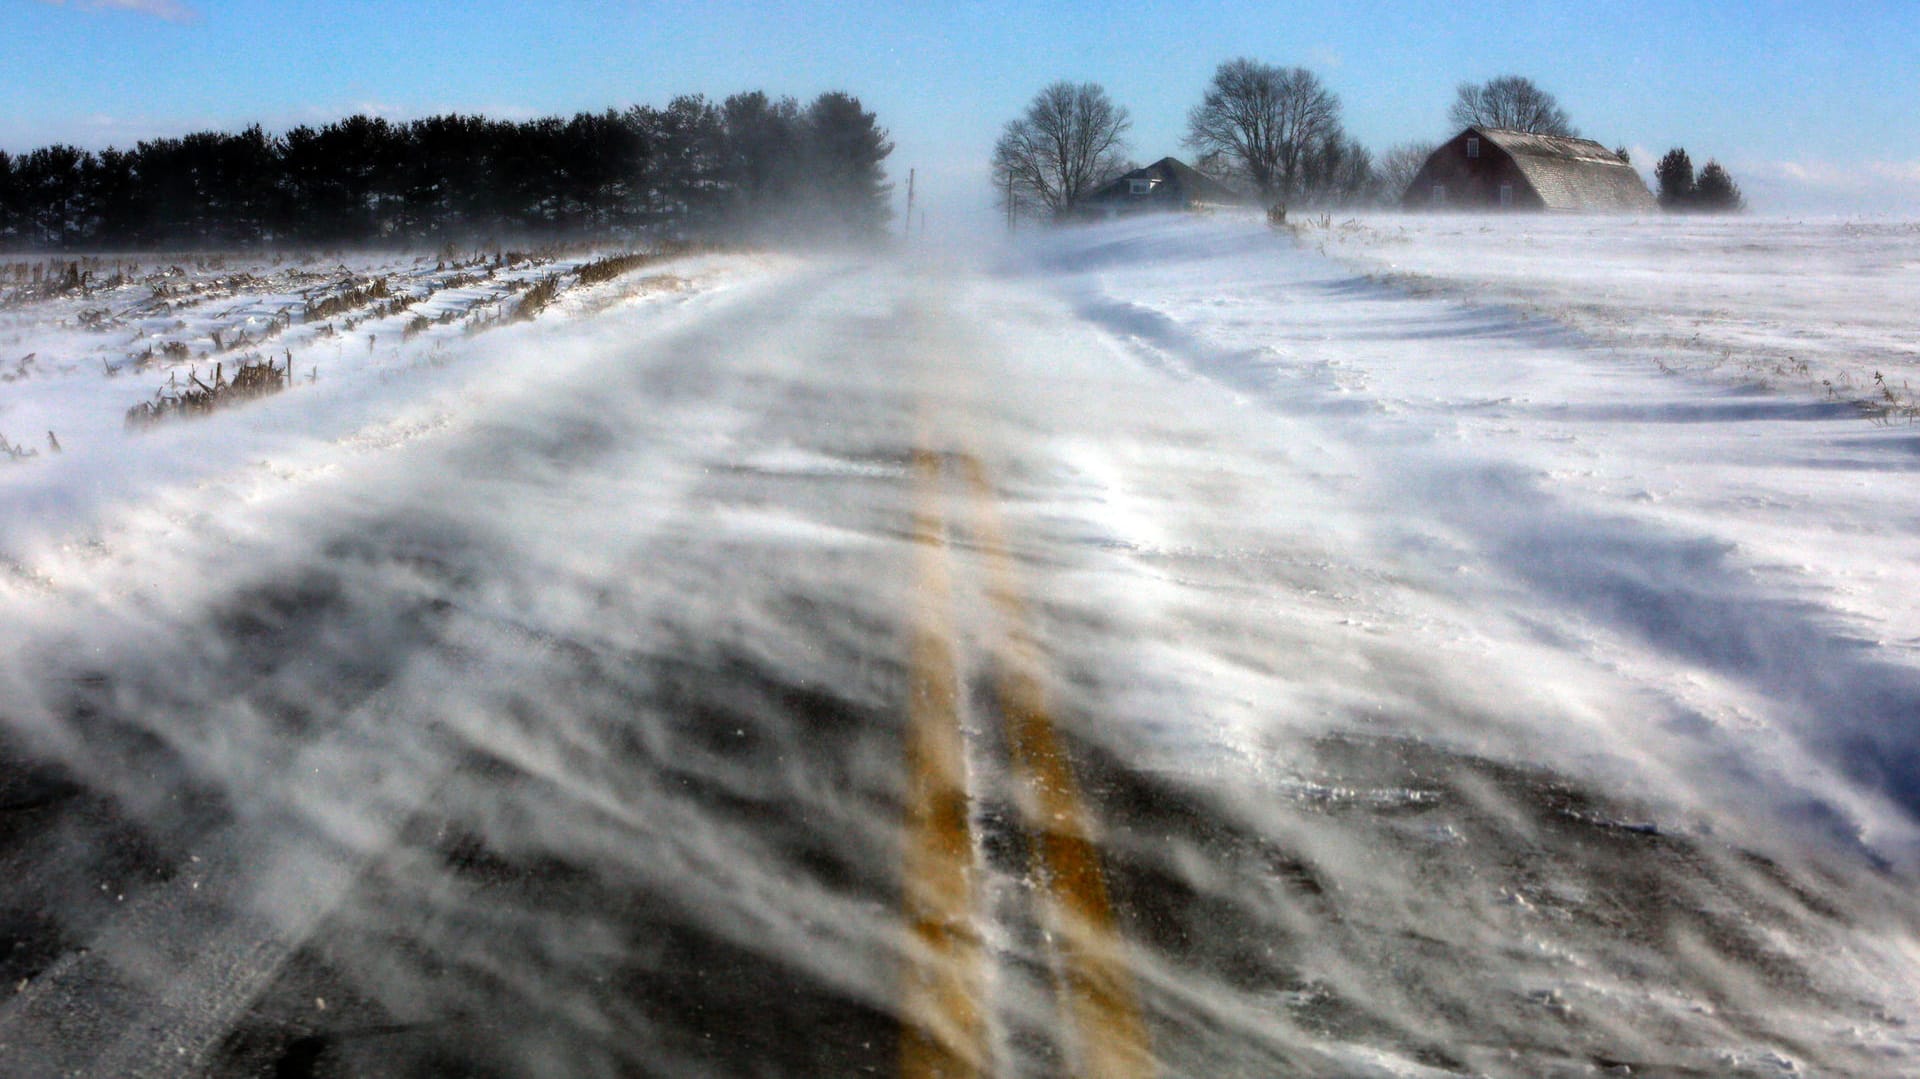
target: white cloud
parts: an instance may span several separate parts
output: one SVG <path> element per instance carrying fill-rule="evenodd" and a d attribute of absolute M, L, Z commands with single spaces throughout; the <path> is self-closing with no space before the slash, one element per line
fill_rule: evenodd
<path fill-rule="evenodd" d="M 1797 161 L 1758 162 L 1748 166 L 1759 173 L 1803 185 L 1838 190 L 1860 190 L 1888 185 L 1920 187 L 1920 160 L 1906 161 L 1879 160 L 1844 164 L 1822 161 L 1805 162 Z"/>
<path fill-rule="evenodd" d="M 1759 163 L 1759 171 L 1763 174 L 1770 174 L 1791 182 L 1814 187 L 1837 188 L 1856 185 L 1862 176 L 1858 169 L 1843 169 L 1829 162 L 1816 161 L 1812 162 L 1780 161 Z"/>
<path fill-rule="evenodd" d="M 191 22 L 199 17 L 197 10 L 182 0 L 41 0 L 54 6 L 83 8 L 97 10 L 105 9 L 131 11 L 174 22 Z"/>
<path fill-rule="evenodd" d="M 1873 174 L 1881 179 L 1920 186 L 1920 160 L 1904 162 L 1874 162 L 1869 166 Z"/>
<path fill-rule="evenodd" d="M 1730 169 L 1749 196 L 1749 202 L 1771 204 L 1781 209 L 1912 213 L 1920 209 L 1920 160 L 1875 160 L 1845 163 L 1827 161 L 1763 160 L 1728 163 Z"/>

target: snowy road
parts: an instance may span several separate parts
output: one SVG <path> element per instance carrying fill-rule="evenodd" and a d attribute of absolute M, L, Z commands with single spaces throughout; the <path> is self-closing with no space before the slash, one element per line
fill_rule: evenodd
<path fill-rule="evenodd" d="M 9 522 L 0 622 L 0 932 L 0 1072 L 27 1075 L 1908 1075 L 1920 1068 L 1920 899 L 1914 898 L 1920 754 L 1913 436 L 1822 400 L 1685 375 L 1519 310 L 1392 288 L 1257 226 L 1223 221 L 1091 228 L 995 260 L 783 261 L 736 268 L 683 295 L 566 309 L 362 380 L 320 384 L 120 447 L 74 449 L 1 478 L 0 497 L 44 516 Z"/>

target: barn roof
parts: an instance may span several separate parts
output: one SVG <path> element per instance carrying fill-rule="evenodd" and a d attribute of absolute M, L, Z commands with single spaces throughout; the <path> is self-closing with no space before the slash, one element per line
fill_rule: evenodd
<path fill-rule="evenodd" d="M 1090 201 L 1128 197 L 1130 180 L 1143 179 L 1156 181 L 1155 193 L 1160 196 L 1163 191 L 1171 191 L 1188 203 L 1229 204 L 1245 201 L 1244 195 L 1170 156 L 1115 178 L 1088 197 Z"/>
<path fill-rule="evenodd" d="M 1472 129 L 1508 154 L 1549 210 L 1653 210 L 1657 203 L 1637 171 L 1612 151 L 1592 140 L 1532 133 L 1505 129 L 1476 127 Z"/>

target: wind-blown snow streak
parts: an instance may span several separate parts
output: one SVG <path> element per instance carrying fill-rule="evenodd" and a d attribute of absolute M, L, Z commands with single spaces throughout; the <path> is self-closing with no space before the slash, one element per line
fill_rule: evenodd
<path fill-rule="evenodd" d="M 1661 364 L 1835 401 L 1887 404 L 1887 389 L 1908 406 L 1914 405 L 1911 384 L 1920 377 L 1920 344 L 1914 340 L 1909 312 L 1920 283 L 1920 220 L 1789 219 L 1675 215 L 1620 219 L 1567 216 L 1379 215 L 1326 223 L 1303 238 L 1372 274 L 1423 291 L 1447 288 L 1482 302 L 1496 301 L 1582 329 L 1596 340 Z"/>
<path fill-rule="evenodd" d="M 1360 456 L 1358 481 L 1411 534 L 1402 540 L 1478 561 L 1500 586 L 1525 588 L 1529 611 L 1502 596 L 1501 607 L 1553 626 L 1556 634 L 1603 634 L 1606 646 L 1652 652 L 1659 659 L 1637 673 L 1684 687 L 1709 678 L 1761 699 L 1721 699 L 1709 723 L 1746 726 L 1754 710 L 1904 809 L 1862 825 L 1909 836 L 1911 813 L 1920 808 L 1920 617 L 1903 598 L 1915 583 L 1909 527 L 1913 519 L 1899 493 L 1920 442 L 1902 426 L 1874 426 L 1849 406 L 1739 381 L 1674 376 L 1644 355 L 1474 300 L 1410 297 L 1397 286 L 1349 276 L 1329 261 L 1284 257 L 1288 242 L 1242 228 L 1219 227 L 1176 238 L 1104 236 L 1074 301 L 1083 313 L 1133 340 L 1143 356 L 1182 373 L 1219 381 L 1269 411 L 1278 410 L 1303 427 L 1301 440 Z M 1417 247 L 1408 260 L 1458 258 L 1455 247 L 1477 232 L 1469 218 L 1432 241 L 1446 257 Z M 1790 331 L 1815 336 L 1845 298 L 1829 293 Z M 1571 269 L 1536 251 L 1542 289 Z M 1862 270 L 1862 302 L 1898 286 Z M 1776 227 L 1750 222 L 1755 247 L 1771 248 Z M 1685 307 L 1649 305 L 1644 320 L 1654 326 Z M 1612 296 L 1616 279 L 1596 271 L 1587 290 Z M 1722 298 L 1735 311 L 1766 297 L 1734 292 Z"/>
<path fill-rule="evenodd" d="M 1910 1074 L 1920 1062 L 1920 907 L 1912 889 L 1920 776 L 1912 508 L 1896 492 L 1919 463 L 1913 438 L 1811 392 L 1730 385 L 1711 372 L 1681 375 L 1570 322 L 1373 279 L 1254 222 L 1141 221 L 1054 234 L 985 268 L 960 260 L 712 262 L 696 288 L 603 305 L 586 296 L 527 325 L 340 362 L 340 376 L 203 420 L 1 467 L 0 854 L 40 871 L 0 890 L 1 975 L 22 987 L 0 1010 L 0 1050 L 47 1070 L 150 1059 L 153 1074 L 367 1071 L 532 1075 L 889 1074 L 901 1067 L 902 973 L 927 958 L 901 897 L 916 797 L 907 752 L 917 642 L 930 624 L 953 636 L 950 703 L 964 731 L 975 897 L 967 948 L 993 1073 L 1059 1074 L 1077 1053 L 1055 996 L 1041 843 L 1004 738 L 1007 696 L 1043 700 L 1068 752 L 1155 1063 L 1164 1075 L 1287 1074 Z M 927 435 L 980 458 L 995 527 L 951 526 L 952 620 L 925 618 L 913 465 Z M 995 579 L 1019 582 L 1020 648 L 1009 642 Z M 81 415 L 84 383 L 31 393 Z M 1028 684 L 1009 694 L 1001 662 L 1014 651 Z M 197 939 L 232 964 L 176 955 Z M 174 949 L 138 945 L 171 923 Z"/>

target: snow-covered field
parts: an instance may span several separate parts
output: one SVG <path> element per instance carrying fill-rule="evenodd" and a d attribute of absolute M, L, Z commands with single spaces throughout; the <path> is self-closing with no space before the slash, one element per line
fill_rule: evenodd
<path fill-rule="evenodd" d="M 1089 235 L 1084 248 L 1043 258 L 1076 261 L 1079 313 L 1109 327 L 1154 361 L 1228 387 L 1246 404 L 1280 412 L 1301 438 L 1296 451 L 1341 453 L 1369 530 L 1402 530 L 1442 568 L 1466 553 L 1492 558 L 1498 588 L 1517 583 L 1549 606 L 1530 615 L 1564 633 L 1594 634 L 1593 649 L 1641 650 L 1671 693 L 1704 682 L 1698 705 L 1720 725 L 1788 729 L 1830 749 L 1903 807 L 1886 826 L 1904 834 L 1920 798 L 1920 723 L 1907 711 L 1920 654 L 1920 559 L 1913 545 L 1920 509 L 1909 488 L 1920 463 L 1920 428 L 1801 380 L 1757 378 L 1759 341 L 1854 341 L 1859 350 L 1820 353 L 1837 378 L 1863 364 L 1904 378 L 1920 355 L 1910 322 L 1920 283 L 1920 232 L 1900 225 L 1873 226 L 1874 243 L 1859 240 L 1859 226 L 1740 220 L 1707 223 L 1523 218 L 1385 218 L 1280 238 L 1241 224 Z M 1745 333 L 1739 364 L 1696 362 L 1701 352 L 1734 351 Z M 1487 596 L 1491 609 L 1515 612 L 1515 598 Z M 1801 282 L 1799 303 L 1786 302 L 1784 280 Z M 1298 257 L 1324 247 L 1342 260 Z"/>
<path fill-rule="evenodd" d="M 201 301 L 153 315 L 149 285 L 0 309 L 0 351 L 38 357 L 0 388 L 0 432 L 39 455 L 0 464 L 0 752 L 14 767 L 0 813 L 58 815 L 0 842 L 7 864 L 48 868 L 0 897 L 18 915 L 0 1043 L 70 1068 L 178 1058 L 153 1074 L 261 1074 L 305 1052 L 414 1075 L 482 1060 L 511 1074 L 853 1074 L 901 1071 L 900 1024 L 921 1024 L 991 1074 L 1054 1074 L 1093 1057 L 1056 941 L 1083 928 L 1050 908 L 1008 724 L 1007 670 L 1025 669 L 1072 746 L 1156 1070 L 1177 1075 L 1908 1075 L 1920 1066 L 1920 610 L 1920 428 L 1868 392 L 1871 372 L 1911 374 L 1919 233 L 1900 224 L 1377 218 L 1286 232 L 1229 218 L 1140 220 L 1029 237 L 1015 250 L 876 258 L 703 256 L 568 290 L 535 319 L 468 334 L 461 322 L 511 308 L 507 284 L 447 284 L 437 260 L 370 260 L 305 281 L 286 266 L 182 273 Z M 946 649 L 972 845 L 957 906 L 980 1023 L 934 1023 L 904 1000 L 901 973 L 933 963 L 903 908 L 926 882 L 902 867 L 929 640 Z M 204 417 L 127 430 L 124 412 L 244 327 L 251 338 L 348 276 L 402 281 L 429 325 L 398 311 L 326 334 L 297 316 L 253 349 L 293 352 L 296 386 Z"/>
<path fill-rule="evenodd" d="M 199 476 L 227 474 L 272 447 L 314 437 L 346 439 L 397 400 L 407 400 L 424 372 L 461 355 L 487 354 L 481 335 L 512 326 L 528 290 L 551 278 L 557 287 L 550 320 L 590 313 L 616 303 L 668 301 L 756 261 L 716 256 L 682 258 L 624 275 L 612 285 L 577 287 L 575 272 L 598 256 L 482 252 L 466 254 L 242 257 L 230 255 L 135 256 L 84 258 L 0 257 L 0 463 L 38 466 L 0 474 L 11 504 L 0 529 L 0 545 L 17 545 L 26 531 L 45 536 L 88 526 L 88 512 Z M 128 410 L 233 376 L 243 364 L 291 368 L 292 400 L 228 423 L 176 430 L 177 416 L 156 430 L 128 423 Z M 62 286 L 83 273 L 85 285 Z"/>
<path fill-rule="evenodd" d="M 1853 343 L 1800 351 L 1815 375 L 1912 372 L 1920 233 L 1907 226 L 1513 219 L 1376 219 L 1276 236 L 1249 222 L 1122 225 L 1036 246 L 1029 257 L 1052 276 L 1077 315 L 1112 334 L 1143 364 L 1230 401 L 1230 408 L 1178 417 L 1172 394 L 1140 413 L 1186 436 L 1087 451 L 1139 476 L 1124 499 L 1102 494 L 1121 548 L 1189 583 L 1197 565 L 1232 563 L 1244 586 L 1171 591 L 1168 610 L 1135 632 L 1173 655 L 1163 669 L 1206 709 L 1223 747 L 1253 747 L 1250 766 L 1296 783 L 1277 723 L 1399 733 L 1564 770 L 1677 813 L 1661 831 L 1711 835 L 1812 833 L 1913 871 L 1920 792 L 1920 512 L 1920 428 L 1805 377 L 1768 377 L 1786 342 Z M 1830 972 L 1838 984 L 1862 984 L 1850 962 L 1876 952 L 1877 985 L 1913 1006 L 1911 909 Z M 1183 749 L 1208 723 L 1154 698 L 1144 716 L 1182 715 L 1172 740 Z M 1195 512 L 1193 489 L 1238 491 L 1229 511 Z M 1578 945 L 1557 960 L 1583 970 L 1609 966 Z M 1581 922 L 1580 901 L 1541 917 Z M 1425 869 L 1398 881 L 1414 903 Z M 1391 891 L 1392 872 L 1350 886 Z M 1130 582 L 1110 602 L 1142 608 Z M 1727 1058 L 1703 1071 L 1767 1068 Z M 1223 461 L 1216 440 L 1248 448 Z"/>
<path fill-rule="evenodd" d="M 1659 216 L 1621 218 L 1374 215 L 1309 221 L 1302 238 L 1317 248 L 1413 290 L 1447 288 L 1576 327 L 1601 341 L 1676 369 L 1851 402 L 1896 422 L 1914 419 L 1912 384 L 1920 381 L 1920 337 L 1913 308 L 1920 293 L 1920 220 Z"/>

